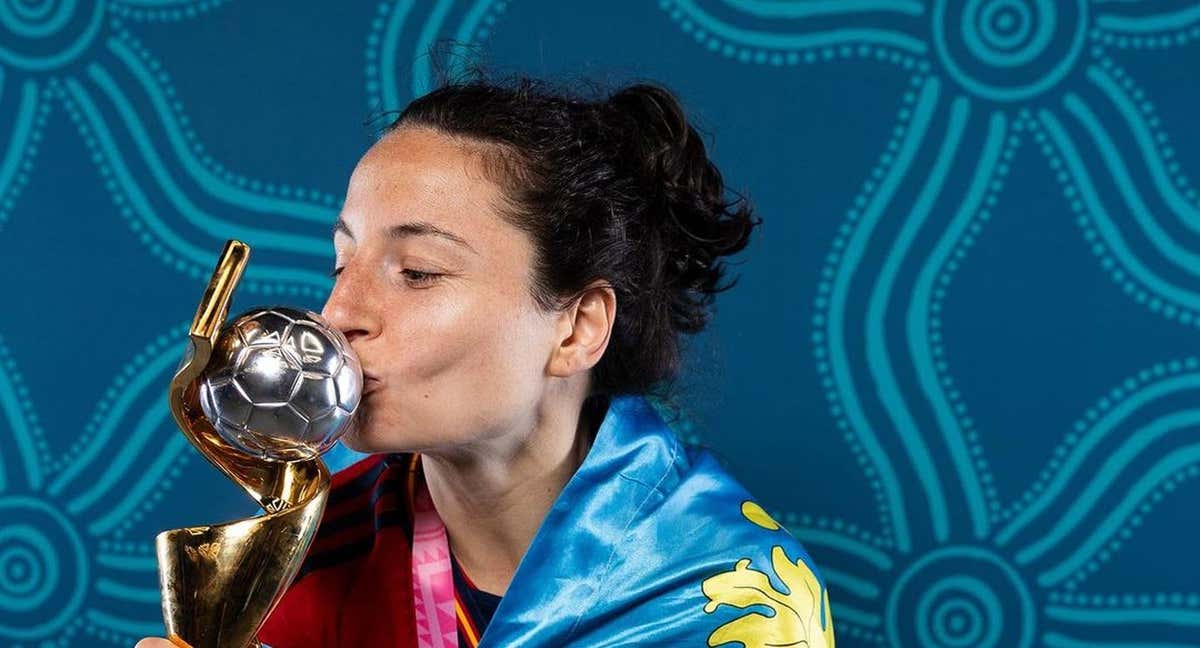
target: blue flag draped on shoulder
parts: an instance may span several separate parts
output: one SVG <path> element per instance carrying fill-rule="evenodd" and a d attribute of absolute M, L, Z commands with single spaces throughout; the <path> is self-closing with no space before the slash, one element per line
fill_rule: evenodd
<path fill-rule="evenodd" d="M 480 646 L 560 647 L 565 646 L 684 645 L 758 648 L 769 646 L 834 647 L 833 624 L 824 581 L 802 545 L 766 513 L 708 451 L 683 444 L 644 396 L 614 396 L 588 456 L 551 507 L 482 637 Z"/>

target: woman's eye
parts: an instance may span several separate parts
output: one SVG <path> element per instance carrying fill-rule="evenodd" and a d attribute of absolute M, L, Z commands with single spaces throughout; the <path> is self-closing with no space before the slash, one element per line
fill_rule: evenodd
<path fill-rule="evenodd" d="M 405 269 L 400 273 L 406 276 L 411 284 L 422 285 L 431 283 L 442 275 L 438 273 L 427 272 L 413 269 Z"/>
<path fill-rule="evenodd" d="M 334 277 L 335 278 L 339 275 L 340 275 L 344 268 L 342 267 L 338 267 L 333 270 L 329 275 L 330 277 Z"/>

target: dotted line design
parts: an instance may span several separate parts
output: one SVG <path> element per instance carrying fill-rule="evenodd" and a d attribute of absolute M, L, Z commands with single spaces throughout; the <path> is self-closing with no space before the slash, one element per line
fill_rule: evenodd
<path fill-rule="evenodd" d="M 969 414 L 968 407 L 951 374 L 943 336 L 944 324 L 941 316 L 953 277 L 978 239 L 985 224 L 990 220 L 1017 151 L 1022 143 L 1022 135 L 1028 116 L 1024 114 L 1015 120 L 1003 146 L 1000 157 L 983 198 L 982 207 L 973 214 L 965 232 L 956 243 L 952 253 L 936 278 L 930 304 L 929 339 L 938 382 L 944 391 L 967 446 L 974 469 L 978 475 L 989 510 L 989 516 L 994 520 L 1001 507 L 993 475 L 985 455 L 975 421 Z"/>
<path fill-rule="evenodd" d="M 1096 401 L 1094 405 L 1086 410 L 1082 418 L 1074 422 L 1072 429 L 1053 451 L 1051 458 L 1030 487 L 1000 515 L 999 522 L 1006 522 L 1027 508 L 1043 493 L 1066 459 L 1085 433 L 1090 429 L 1109 411 L 1154 382 L 1158 382 L 1167 377 L 1198 370 L 1200 363 L 1194 356 L 1183 359 L 1154 364 L 1151 368 L 1141 369 L 1136 375 L 1127 378 Z"/>
<path fill-rule="evenodd" d="M 498 0 L 486 10 L 485 14 L 481 18 L 480 24 L 471 35 L 470 40 L 476 43 L 481 43 L 485 41 L 490 37 L 497 22 L 507 9 L 507 0 Z"/>
<path fill-rule="evenodd" d="M 928 62 L 905 51 L 883 45 L 867 43 L 817 46 L 793 49 L 762 47 L 748 47 L 728 41 L 712 34 L 697 25 L 671 0 L 659 0 L 659 7 L 667 12 L 672 21 L 679 24 L 680 29 L 709 51 L 743 63 L 763 64 L 777 67 L 830 62 L 839 59 L 875 60 L 880 62 L 898 66 L 906 70 L 915 70 L 921 73 L 928 73 L 930 67 Z"/>
<path fill-rule="evenodd" d="M 99 148 L 95 138 L 80 112 L 80 108 L 69 98 L 58 77 L 49 80 L 49 87 L 52 94 L 64 106 L 71 121 L 77 129 L 109 195 L 114 205 L 129 227 L 143 245 L 149 248 L 151 253 L 169 266 L 193 279 L 200 280 L 206 277 L 206 270 L 198 265 L 176 255 L 154 239 L 134 212 L 123 192 L 119 189 L 103 153 Z"/>
<path fill-rule="evenodd" d="M 105 418 L 115 402 L 124 392 L 129 382 L 141 374 L 148 363 L 166 353 L 178 353 L 182 360 L 184 346 L 187 340 L 188 325 L 182 324 L 174 327 L 167 332 L 160 334 L 140 351 L 117 372 L 113 381 L 102 395 L 82 433 L 77 435 L 67 451 L 63 453 L 58 461 L 50 465 L 50 472 L 55 473 L 60 472 L 73 463 L 82 451 L 91 444 Z"/>
<path fill-rule="evenodd" d="M 1126 520 L 1110 540 L 1064 582 L 1063 589 L 1069 591 L 1074 590 L 1114 557 L 1124 543 L 1131 538 L 1136 528 L 1140 526 L 1156 505 L 1186 481 L 1197 477 L 1200 473 L 1200 465 L 1191 464 L 1175 472 L 1158 484 L 1141 502 L 1134 513 Z"/>
<path fill-rule="evenodd" d="M 98 548 L 100 553 L 134 557 L 151 558 L 156 556 L 156 549 L 151 543 L 143 541 L 123 540 L 101 539 L 98 544 Z"/>
<path fill-rule="evenodd" d="M 52 639 L 42 639 L 37 645 L 41 648 L 48 648 L 52 646 L 56 646 L 60 648 L 67 648 L 70 646 L 77 645 L 73 640 L 79 633 L 87 623 L 81 615 L 72 620 L 62 627 L 58 636 Z"/>
<path fill-rule="evenodd" d="M 51 106 L 48 100 L 50 96 L 47 88 L 43 87 L 40 91 L 35 115 L 29 138 L 21 153 L 22 157 L 16 174 L 5 195 L 0 196 L 0 229 L 2 229 L 8 218 L 14 211 L 18 199 L 28 184 L 40 149 Z M 12 91 L 17 92 L 18 88 L 14 87 Z"/>
<path fill-rule="evenodd" d="M 860 527 L 855 523 L 834 517 L 818 516 L 773 510 L 768 512 L 773 519 L 780 521 L 795 535 L 806 530 L 817 530 L 835 532 L 845 537 L 859 540 L 881 550 L 885 550 L 891 546 L 888 541 L 866 529 Z"/>
<path fill-rule="evenodd" d="M 51 456 L 45 432 L 41 425 L 28 388 L 25 384 L 21 373 L 2 336 L 0 336 L 0 365 L 13 386 L 23 418 L 30 434 L 31 440 L 34 444 L 38 460 L 41 466 L 51 466 Z"/>
<path fill-rule="evenodd" d="M 109 5 L 109 13 L 113 16 L 130 19 L 139 22 L 177 22 L 192 19 L 202 14 L 216 9 L 227 2 L 227 0 L 204 0 L 191 3 L 183 7 L 167 8 L 147 8 L 132 6 L 119 2 L 114 2 Z"/>
<path fill-rule="evenodd" d="M 1086 608 L 1115 609 L 1157 609 L 1168 606 L 1180 608 L 1200 608 L 1200 594 L 1193 592 L 1173 592 L 1141 593 L 1137 594 L 1127 593 L 1118 594 L 1112 593 L 1106 594 L 1053 591 L 1048 593 L 1048 603 L 1053 604 L 1070 605 Z"/>
<path fill-rule="evenodd" d="M 382 41 L 382 35 L 392 6 L 392 2 L 380 2 L 377 6 L 376 15 L 372 20 L 366 41 L 365 56 L 365 71 L 367 103 L 368 110 L 380 110 L 383 102 L 379 77 L 380 69 L 380 53 L 379 48 Z"/>
<path fill-rule="evenodd" d="M 1075 220 L 1090 250 L 1100 261 L 1101 266 L 1118 286 L 1137 303 L 1147 306 L 1151 311 L 1164 317 L 1171 322 L 1176 320 L 1181 324 L 1200 327 L 1200 314 L 1151 294 L 1127 274 L 1113 257 L 1094 225 L 1090 212 L 1080 197 L 1080 192 L 1041 124 L 1036 120 L 1029 120 L 1035 141 L 1048 163 L 1072 212 L 1076 215 Z"/>
<path fill-rule="evenodd" d="M 1200 24 L 1187 27 L 1182 27 L 1163 33 L 1148 35 L 1128 35 L 1117 32 L 1111 32 L 1099 27 L 1094 27 L 1090 32 L 1090 38 L 1097 43 L 1122 49 L 1149 50 L 1160 50 L 1185 45 L 1193 41 L 1200 40 Z"/>
<path fill-rule="evenodd" d="M 94 639 L 118 645 L 133 645 L 141 638 L 122 632 L 118 632 L 98 625 L 85 617 L 80 617 L 80 623 L 85 634 Z M 67 646 L 64 642 L 62 645 Z"/>
<path fill-rule="evenodd" d="M 386 28 L 395 4 L 385 0 L 377 5 L 375 16 L 372 20 L 366 41 L 364 71 L 367 109 L 371 111 L 390 110 L 399 110 L 402 106 L 385 106 L 382 90 L 381 65 L 398 65 L 399 61 L 383 61 L 381 52 Z M 509 7 L 509 0 L 497 0 L 485 10 L 478 26 L 467 40 L 469 44 L 480 44 L 490 38 L 497 23 Z M 376 116 L 372 111 L 371 116 Z"/>
<path fill-rule="evenodd" d="M 114 34 L 127 45 L 149 69 L 168 100 L 175 120 L 179 125 L 190 148 L 200 162 L 216 175 L 229 183 L 248 190 L 274 197 L 304 201 L 330 208 L 340 207 L 340 199 L 333 194 L 313 189 L 256 179 L 232 171 L 212 157 L 191 125 L 182 103 L 179 99 L 171 78 L 160 61 L 117 19 L 111 21 Z"/>
<path fill-rule="evenodd" d="M 883 152 L 867 178 L 840 226 L 821 270 L 817 293 L 814 303 L 816 313 L 812 318 L 813 329 L 812 340 L 815 363 L 830 411 L 864 476 L 869 482 L 875 498 L 877 511 L 880 517 L 885 548 L 893 548 L 894 532 L 890 521 L 888 505 L 876 471 L 844 412 L 828 359 L 829 351 L 824 347 L 827 341 L 824 329 L 830 304 L 832 285 L 843 250 L 861 213 L 878 188 L 878 184 L 893 163 L 908 125 L 916 98 L 916 90 L 925 80 L 924 75 L 914 75 L 909 82 L 910 87 L 903 96 L 895 126 Z"/>
<path fill-rule="evenodd" d="M 194 280 L 207 280 L 211 274 L 211 268 L 201 266 L 174 253 L 156 239 L 135 213 L 123 191 L 118 185 L 113 172 L 88 125 L 81 114 L 80 109 L 67 94 L 60 79 L 52 78 L 48 81 L 49 94 L 62 104 L 84 143 L 90 158 L 97 170 L 110 199 L 127 225 L 142 245 L 149 249 L 152 255 L 170 267 Z M 270 283 L 248 279 L 239 285 L 249 292 L 270 296 L 274 294 L 319 298 L 324 296 L 320 291 L 310 285 L 297 285 L 293 283 L 275 282 Z"/>
<path fill-rule="evenodd" d="M 843 636 L 848 638 L 877 645 L 884 645 L 886 642 L 885 635 L 881 632 L 871 630 L 837 617 L 835 612 L 834 617 L 835 636 L 839 642 L 843 641 Z M 831 603 L 831 607 L 836 609 L 836 603 Z"/>
<path fill-rule="evenodd" d="M 1172 146 L 1152 103 L 1146 99 L 1145 91 L 1135 83 L 1125 70 L 1116 65 L 1112 59 L 1097 48 L 1094 54 L 1100 64 L 1133 99 L 1138 110 L 1144 117 L 1159 154 L 1174 185 L 1192 205 L 1200 208 L 1200 198 L 1175 156 L 1175 150 Z"/>
<path fill-rule="evenodd" d="M 192 461 L 195 455 L 190 446 L 178 456 L 169 469 L 148 496 L 144 498 L 137 508 L 124 519 L 112 533 L 113 539 L 124 539 L 133 526 L 142 521 L 157 507 L 171 490 L 174 485 L 178 483 L 183 471 Z"/>

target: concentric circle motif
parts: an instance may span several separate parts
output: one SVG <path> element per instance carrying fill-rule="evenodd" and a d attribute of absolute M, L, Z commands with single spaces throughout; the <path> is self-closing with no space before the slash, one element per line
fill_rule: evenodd
<path fill-rule="evenodd" d="M 19 641 L 37 639 L 52 633 L 78 614 L 86 589 L 88 574 L 87 554 L 79 536 L 68 519 L 54 507 L 34 498 L 9 496 L 0 499 L 0 552 L 0 639 Z"/>
<path fill-rule="evenodd" d="M 1032 599 L 1019 574 L 1004 560 L 990 551 L 974 547 L 962 546 L 943 548 L 926 555 L 909 567 L 897 581 L 887 603 L 887 632 L 890 645 L 900 647 L 941 648 L 1025 648 L 1032 645 L 1036 620 Z"/>
<path fill-rule="evenodd" d="M 100 29 L 105 11 L 105 0 L 0 0 L 0 63 L 27 70 L 47 70 L 60 67 L 74 60 L 92 43 Z"/>
<path fill-rule="evenodd" d="M 932 13 L 934 44 L 940 60 L 951 77 L 973 94 L 996 101 L 1020 101 L 1040 94 L 1053 87 L 1069 73 L 1078 59 L 1084 43 L 1088 17 L 1086 0 L 937 0 Z"/>

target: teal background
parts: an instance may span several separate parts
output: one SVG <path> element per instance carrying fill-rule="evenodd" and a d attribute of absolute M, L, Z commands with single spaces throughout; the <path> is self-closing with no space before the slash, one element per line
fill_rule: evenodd
<path fill-rule="evenodd" d="M 162 633 L 152 537 L 162 529 L 249 515 L 256 509 L 189 447 L 170 421 L 164 394 L 204 281 L 225 238 L 242 237 L 256 250 L 235 309 L 280 302 L 318 309 L 330 286 L 330 235 L 350 171 L 372 139 L 364 120 L 430 89 L 429 45 L 443 38 L 476 44 L 495 64 L 540 76 L 659 81 L 680 94 L 729 183 L 755 202 L 765 223 L 733 269 L 740 285 L 720 297 L 714 326 L 690 345 L 680 433 L 710 444 L 767 509 L 805 543 L 829 585 L 839 646 L 1200 646 L 1200 506 L 1200 372 L 1195 351 L 1200 323 L 1200 157 L 1200 3 L 1105 0 L 717 0 L 290 2 L 0 0 L 0 646 L 131 645 L 138 636 Z"/>

